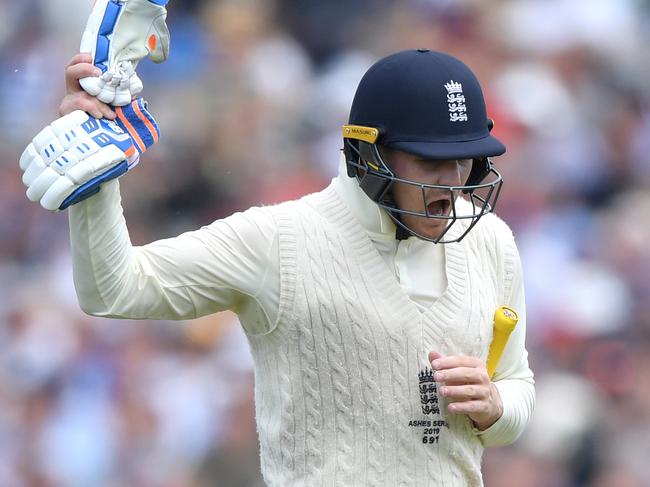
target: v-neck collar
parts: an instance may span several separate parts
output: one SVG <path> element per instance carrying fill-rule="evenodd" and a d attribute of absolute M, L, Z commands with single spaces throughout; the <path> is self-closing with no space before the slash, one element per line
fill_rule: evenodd
<path fill-rule="evenodd" d="M 353 246 L 354 253 L 359 258 L 361 266 L 368 273 L 369 281 L 382 301 L 395 303 L 389 307 L 394 314 L 393 319 L 400 323 L 411 337 L 430 343 L 445 341 L 445 328 L 459 319 L 463 299 L 467 292 L 465 250 L 462 243 L 445 244 L 445 263 L 444 268 L 447 278 L 447 285 L 440 297 L 430 306 L 421 310 L 402 287 L 393 272 L 388 268 L 372 240 L 395 238 L 394 230 L 395 226 L 385 212 L 366 196 L 355 181 L 341 170 L 345 169 L 343 160 L 343 166 L 339 171 L 339 175 L 322 194 L 325 198 L 321 209 L 330 220 L 337 223 Z M 462 231 L 462 229 L 451 227 L 449 234 Z M 421 245 L 441 245 L 428 242 L 421 241 Z"/>

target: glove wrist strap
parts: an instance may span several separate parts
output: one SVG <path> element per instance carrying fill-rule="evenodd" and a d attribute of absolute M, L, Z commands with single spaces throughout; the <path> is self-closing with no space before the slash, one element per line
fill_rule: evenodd
<path fill-rule="evenodd" d="M 158 126 L 156 122 L 147 109 L 147 104 L 142 98 L 138 98 L 127 105 L 123 107 L 115 107 L 115 111 L 117 115 L 117 124 L 132 138 L 135 147 L 141 155 L 150 147 L 157 142 L 160 134 Z"/>

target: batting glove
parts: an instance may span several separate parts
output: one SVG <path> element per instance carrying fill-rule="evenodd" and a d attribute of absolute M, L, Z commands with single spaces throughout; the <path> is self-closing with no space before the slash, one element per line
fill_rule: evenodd
<path fill-rule="evenodd" d="M 80 84 L 86 92 L 104 102 L 116 106 L 124 106 L 131 102 L 134 95 L 142 91 L 143 85 L 135 70 L 139 61 L 146 57 L 157 63 L 164 62 L 168 58 L 170 38 L 168 29 L 165 23 L 167 12 L 165 7 L 169 0 L 96 0 L 81 40 L 80 52 L 91 54 L 94 65 L 101 69 L 102 75 L 95 77 L 88 77 L 80 80 Z"/>
<path fill-rule="evenodd" d="M 138 163 L 140 155 L 159 139 L 159 130 L 143 99 L 137 99 L 127 106 L 116 108 L 117 118 L 115 122 L 105 119 L 97 119 L 80 110 L 75 111 L 60 118 L 42 130 L 27 147 L 20 158 L 20 167 L 24 171 L 22 180 L 27 187 L 26 196 L 33 201 L 40 201 L 41 206 L 49 210 L 62 210 L 98 192 L 103 183 L 121 176 Z"/>

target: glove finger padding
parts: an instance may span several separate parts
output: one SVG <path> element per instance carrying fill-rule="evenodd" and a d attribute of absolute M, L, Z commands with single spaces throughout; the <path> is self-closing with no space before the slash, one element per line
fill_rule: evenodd
<path fill-rule="evenodd" d="M 20 158 L 20 167 L 24 171 L 23 182 L 27 187 L 27 197 L 33 201 L 39 201 L 43 207 L 49 210 L 62 210 L 98 192 L 104 182 L 118 177 L 134 167 L 143 153 L 159 139 L 159 128 L 141 98 L 127 106 L 116 108 L 118 118 L 116 122 L 105 119 L 97 119 L 79 110 L 60 118 L 42 130 L 27 147 Z"/>
<path fill-rule="evenodd" d="M 80 52 L 89 52 L 93 58 L 93 64 L 102 70 L 103 74 L 97 77 L 84 78 L 79 82 L 86 92 L 106 103 L 121 106 L 128 104 L 134 95 L 142 91 L 143 85 L 135 70 L 139 61 L 146 57 L 157 63 L 165 61 L 169 53 L 170 37 L 166 22 L 166 5 L 169 0 L 97 0 L 90 15 L 81 41 Z"/>

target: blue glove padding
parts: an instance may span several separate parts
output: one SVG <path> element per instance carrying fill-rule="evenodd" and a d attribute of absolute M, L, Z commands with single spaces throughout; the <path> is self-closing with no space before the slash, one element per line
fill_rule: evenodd
<path fill-rule="evenodd" d="M 139 160 L 139 156 L 155 143 L 159 137 L 159 129 L 156 122 L 146 108 L 146 102 L 142 99 L 137 99 L 129 105 L 115 108 L 118 117 L 116 122 L 123 131 L 129 135 L 131 147 L 135 147 L 138 155 L 133 163 L 125 160 L 103 173 L 93 178 L 79 187 L 64 200 L 58 210 L 62 210 L 87 198 L 97 193 L 103 183 L 119 177 L 136 165 Z M 101 124 L 105 124 L 105 120 L 100 120 Z"/>
<path fill-rule="evenodd" d="M 39 201 L 44 208 L 51 210 L 62 210 L 97 193 L 104 182 L 118 177 L 134 167 L 138 163 L 140 155 L 159 139 L 159 130 L 155 121 L 148 111 L 145 102 L 139 98 L 127 106 L 116 108 L 117 118 L 116 122 L 105 119 L 97 119 L 79 110 L 60 118 L 41 131 L 26 148 L 20 160 L 20 167 L 24 170 L 23 181 L 27 188 L 27 197 L 33 201 Z"/>

